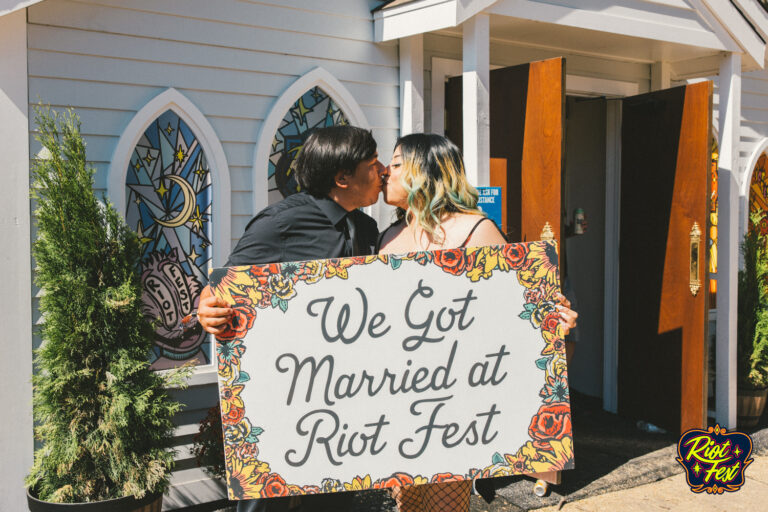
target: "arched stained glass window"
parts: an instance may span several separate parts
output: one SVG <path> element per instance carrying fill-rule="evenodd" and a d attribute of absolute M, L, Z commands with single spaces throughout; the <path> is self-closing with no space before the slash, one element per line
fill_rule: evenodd
<path fill-rule="evenodd" d="M 207 275 L 212 256 L 211 238 L 212 202 L 210 168 L 201 144 L 189 127 L 173 110 L 167 110 L 149 125 L 134 148 L 127 171 L 126 184 L 126 219 L 129 226 L 138 232 L 142 246 L 142 281 L 145 289 L 143 299 L 145 315 L 155 322 L 155 346 L 150 357 L 153 369 L 165 369 L 189 362 L 199 365 L 209 364 L 211 360 L 211 342 L 198 325 L 186 330 L 181 320 L 197 307 L 200 292 L 207 282 Z"/>
<path fill-rule="evenodd" d="M 268 202 L 272 204 L 299 190 L 292 165 L 306 138 L 312 129 L 316 128 L 350 124 L 346 116 L 329 95 L 319 87 L 313 87 L 301 96 L 288 111 L 281 122 L 274 136 L 270 154 L 268 170 Z"/>

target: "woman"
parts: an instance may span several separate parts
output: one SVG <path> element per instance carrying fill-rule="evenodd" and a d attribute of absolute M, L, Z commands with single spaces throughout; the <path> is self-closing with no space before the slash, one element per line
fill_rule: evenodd
<path fill-rule="evenodd" d="M 385 179 L 384 196 L 386 203 L 397 207 L 397 221 L 381 234 L 379 241 L 379 253 L 403 253 L 419 250 L 436 250 L 507 243 L 504 236 L 494 222 L 486 217 L 477 207 L 478 192 L 466 179 L 460 151 L 454 144 L 444 137 L 432 134 L 412 134 L 400 138 L 396 143 L 394 153 Z M 422 511 L 465 511 L 469 509 L 471 480 L 392 489 L 401 512 Z M 576 313 L 570 310 L 564 297 L 559 296 L 561 322 L 566 333 L 575 325 Z"/>

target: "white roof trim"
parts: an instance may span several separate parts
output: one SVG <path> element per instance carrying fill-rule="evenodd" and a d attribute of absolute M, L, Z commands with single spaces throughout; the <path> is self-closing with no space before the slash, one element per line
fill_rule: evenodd
<path fill-rule="evenodd" d="M 379 42 L 386 41 L 457 26 L 461 24 L 470 18 L 495 4 L 499 0 L 417 0 L 389 8 L 385 7 L 374 13 L 374 41 Z"/>
<path fill-rule="evenodd" d="M 758 67 L 763 68 L 766 55 L 766 45 L 758 31 L 768 31 L 768 20 L 757 24 L 752 21 L 753 27 L 743 17 L 747 15 L 728 0 L 700 0 L 709 10 L 719 23 L 730 35 L 743 51 L 746 57 L 754 61 Z M 758 9 L 763 10 L 756 2 L 750 0 Z"/>
<path fill-rule="evenodd" d="M 41 2 L 43 0 L 29 0 L 25 1 L 11 0 L 0 0 L 0 17 Z"/>
<path fill-rule="evenodd" d="M 765 59 L 766 43 L 760 38 L 768 34 L 768 14 L 753 0 L 733 0 L 736 4 L 745 6 L 742 10 L 751 23 L 746 21 L 737 7 L 728 0 L 690 0 L 692 10 L 696 11 L 710 27 L 711 31 L 701 29 L 669 30 L 668 26 L 643 20 L 635 20 L 571 6 L 527 0 L 417 0 L 390 8 L 385 7 L 374 13 L 374 37 L 376 41 L 385 41 L 455 27 L 478 12 L 484 11 L 492 15 L 507 16 L 592 30 L 614 32 L 641 38 L 712 49 L 720 51 L 744 53 L 747 67 L 762 67 Z"/>

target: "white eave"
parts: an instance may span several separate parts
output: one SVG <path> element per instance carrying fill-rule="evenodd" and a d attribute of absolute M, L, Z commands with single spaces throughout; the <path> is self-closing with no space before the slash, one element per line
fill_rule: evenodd
<path fill-rule="evenodd" d="M 378 9 L 374 13 L 375 41 L 380 42 L 458 26 L 476 14 L 492 6 L 498 0 L 422 0 L 400 1 L 396 0 Z"/>
<path fill-rule="evenodd" d="M 29 0 L 25 1 L 13 0 L 0 0 L 0 16 L 3 16 L 43 1 L 44 0 Z"/>
<path fill-rule="evenodd" d="M 467 19 L 480 12 L 516 20 L 551 24 L 572 29 L 582 29 L 641 40 L 650 40 L 672 48 L 705 50 L 709 52 L 735 52 L 743 54 L 744 70 L 763 68 L 766 57 L 766 42 L 768 38 L 768 13 L 754 0 L 630 0 L 619 5 L 608 2 L 598 7 L 592 2 L 585 8 L 581 2 L 570 0 L 410 0 L 396 0 L 374 11 L 375 41 L 386 41 L 423 33 L 456 29 Z M 633 16 L 633 9 L 648 16 Z M 678 14 L 682 23 L 675 23 Z"/>

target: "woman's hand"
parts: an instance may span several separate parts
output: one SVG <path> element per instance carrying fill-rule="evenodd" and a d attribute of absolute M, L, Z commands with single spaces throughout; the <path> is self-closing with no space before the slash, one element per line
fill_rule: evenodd
<path fill-rule="evenodd" d="M 218 335 L 223 332 L 233 313 L 233 311 L 225 301 L 213 295 L 209 286 L 206 286 L 202 291 L 198 305 L 198 320 L 203 329 L 207 332 L 214 335 Z"/>
<path fill-rule="evenodd" d="M 557 306 L 556 306 L 560 316 L 560 323 L 563 328 L 563 334 L 567 335 L 571 329 L 575 328 L 577 325 L 576 319 L 578 318 L 578 313 L 570 309 L 571 303 L 566 297 L 559 293 L 555 296 L 558 302 Z"/>

